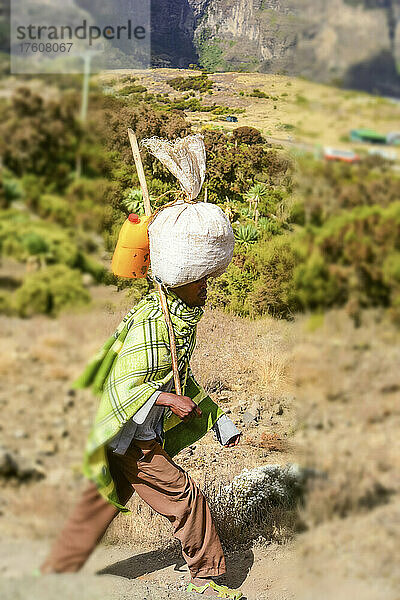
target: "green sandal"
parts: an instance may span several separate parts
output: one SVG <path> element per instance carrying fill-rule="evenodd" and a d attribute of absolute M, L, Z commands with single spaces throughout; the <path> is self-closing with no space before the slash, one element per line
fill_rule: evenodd
<path fill-rule="evenodd" d="M 189 592 L 194 591 L 203 594 L 207 588 L 211 588 L 218 592 L 218 598 L 227 598 L 231 600 L 240 600 L 244 594 L 238 590 L 231 589 L 226 586 L 218 585 L 214 582 L 209 582 L 202 586 L 197 586 L 191 582 L 186 590 Z"/>

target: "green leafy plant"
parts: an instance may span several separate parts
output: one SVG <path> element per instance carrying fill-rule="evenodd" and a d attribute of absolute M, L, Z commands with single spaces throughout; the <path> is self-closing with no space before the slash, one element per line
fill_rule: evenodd
<path fill-rule="evenodd" d="M 244 194 L 244 198 L 249 202 L 249 208 L 253 213 L 254 218 L 257 224 L 259 214 L 258 207 L 261 201 L 268 197 L 269 190 L 266 184 L 260 183 L 256 183 Z"/>
<path fill-rule="evenodd" d="M 266 233 L 274 235 L 278 235 L 282 233 L 282 227 L 281 223 L 266 217 L 260 217 L 258 221 L 258 226 L 260 230 Z"/>
<path fill-rule="evenodd" d="M 259 98 L 269 98 L 269 95 L 259 89 L 255 88 L 254 88 L 252 92 L 249 95 L 249 96 Z"/>
<path fill-rule="evenodd" d="M 147 91 L 146 87 L 139 84 L 133 84 L 124 87 L 118 91 L 118 94 L 122 96 L 127 96 L 136 93 L 136 94 L 143 93 Z"/>
<path fill-rule="evenodd" d="M 144 214 L 144 210 L 143 195 L 141 189 L 130 189 L 125 192 L 124 198 L 122 200 L 122 204 L 125 209 L 130 213 L 134 213 L 139 215 Z"/>
<path fill-rule="evenodd" d="M 174 89 L 178 91 L 184 91 L 191 90 L 195 91 L 206 92 L 212 89 L 213 83 L 205 73 L 200 75 L 185 77 L 178 77 L 167 80 L 167 83 Z"/>
<path fill-rule="evenodd" d="M 20 288 L 15 292 L 13 302 L 14 308 L 21 317 L 30 317 L 36 314 L 45 314 L 51 316 L 56 316 L 64 309 L 82 306 L 90 302 L 90 296 L 87 290 L 83 287 L 81 274 L 79 271 L 70 269 L 64 265 L 52 265 L 42 270 L 29 274 Z"/>
<path fill-rule="evenodd" d="M 240 216 L 240 213 L 238 209 L 237 203 L 226 198 L 226 200 L 223 206 L 222 207 L 224 211 L 231 223 L 237 221 Z"/>
<path fill-rule="evenodd" d="M 248 246 L 257 242 L 259 235 L 257 228 L 250 224 L 246 225 L 242 225 L 236 228 L 234 232 L 236 241 L 240 244 L 244 246 Z"/>

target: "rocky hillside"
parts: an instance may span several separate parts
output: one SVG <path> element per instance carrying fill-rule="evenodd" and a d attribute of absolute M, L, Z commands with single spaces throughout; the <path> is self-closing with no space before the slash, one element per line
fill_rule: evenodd
<path fill-rule="evenodd" d="M 286 0 L 151 0 L 152 29 L 151 34 L 153 66 L 186 68 L 191 64 L 197 64 L 214 71 L 256 71 L 304 76 L 312 80 L 389 96 L 400 96 L 400 0 Z M 66 11 L 72 3 L 78 11 L 89 11 L 95 20 L 102 10 L 100 0 L 71 0 L 63 6 Z M 9 44 L 6 8 L 0 15 L 0 51 L 7 51 Z"/>
<path fill-rule="evenodd" d="M 400 3 L 395 0 L 269 0 L 152 0 L 152 38 L 154 63 L 159 66 L 185 66 L 196 61 L 207 68 L 219 70 L 259 70 L 263 72 L 284 72 L 291 75 L 301 75 L 316 80 L 391 95 L 400 95 L 400 78 L 397 68 L 400 58 Z"/>

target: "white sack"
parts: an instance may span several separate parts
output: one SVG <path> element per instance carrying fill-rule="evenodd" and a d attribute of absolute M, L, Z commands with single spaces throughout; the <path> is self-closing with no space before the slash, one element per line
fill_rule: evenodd
<path fill-rule="evenodd" d="M 194 200 L 199 194 L 205 179 L 206 169 L 206 153 L 202 134 L 188 135 L 184 138 L 179 138 L 172 142 L 168 140 L 155 137 L 142 140 L 141 144 L 165 166 L 169 169 L 172 174 L 177 178 L 190 200 Z"/>
<path fill-rule="evenodd" d="M 178 286 L 198 280 L 205 276 L 218 276 L 225 271 L 232 259 L 234 246 L 234 234 L 228 218 L 220 208 L 213 204 L 200 202 L 195 204 L 191 204 L 181 201 L 167 207 L 157 214 L 149 226 L 150 256 L 153 277 L 167 286 L 171 287 Z"/>

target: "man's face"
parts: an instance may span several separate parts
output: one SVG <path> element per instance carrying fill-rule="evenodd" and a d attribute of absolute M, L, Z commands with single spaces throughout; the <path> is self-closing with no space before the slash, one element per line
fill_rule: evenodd
<path fill-rule="evenodd" d="M 204 306 L 206 302 L 207 296 L 207 276 L 201 279 L 194 282 L 177 287 L 173 288 L 173 290 L 178 297 L 184 301 L 187 305 L 191 307 L 195 307 Z"/>

